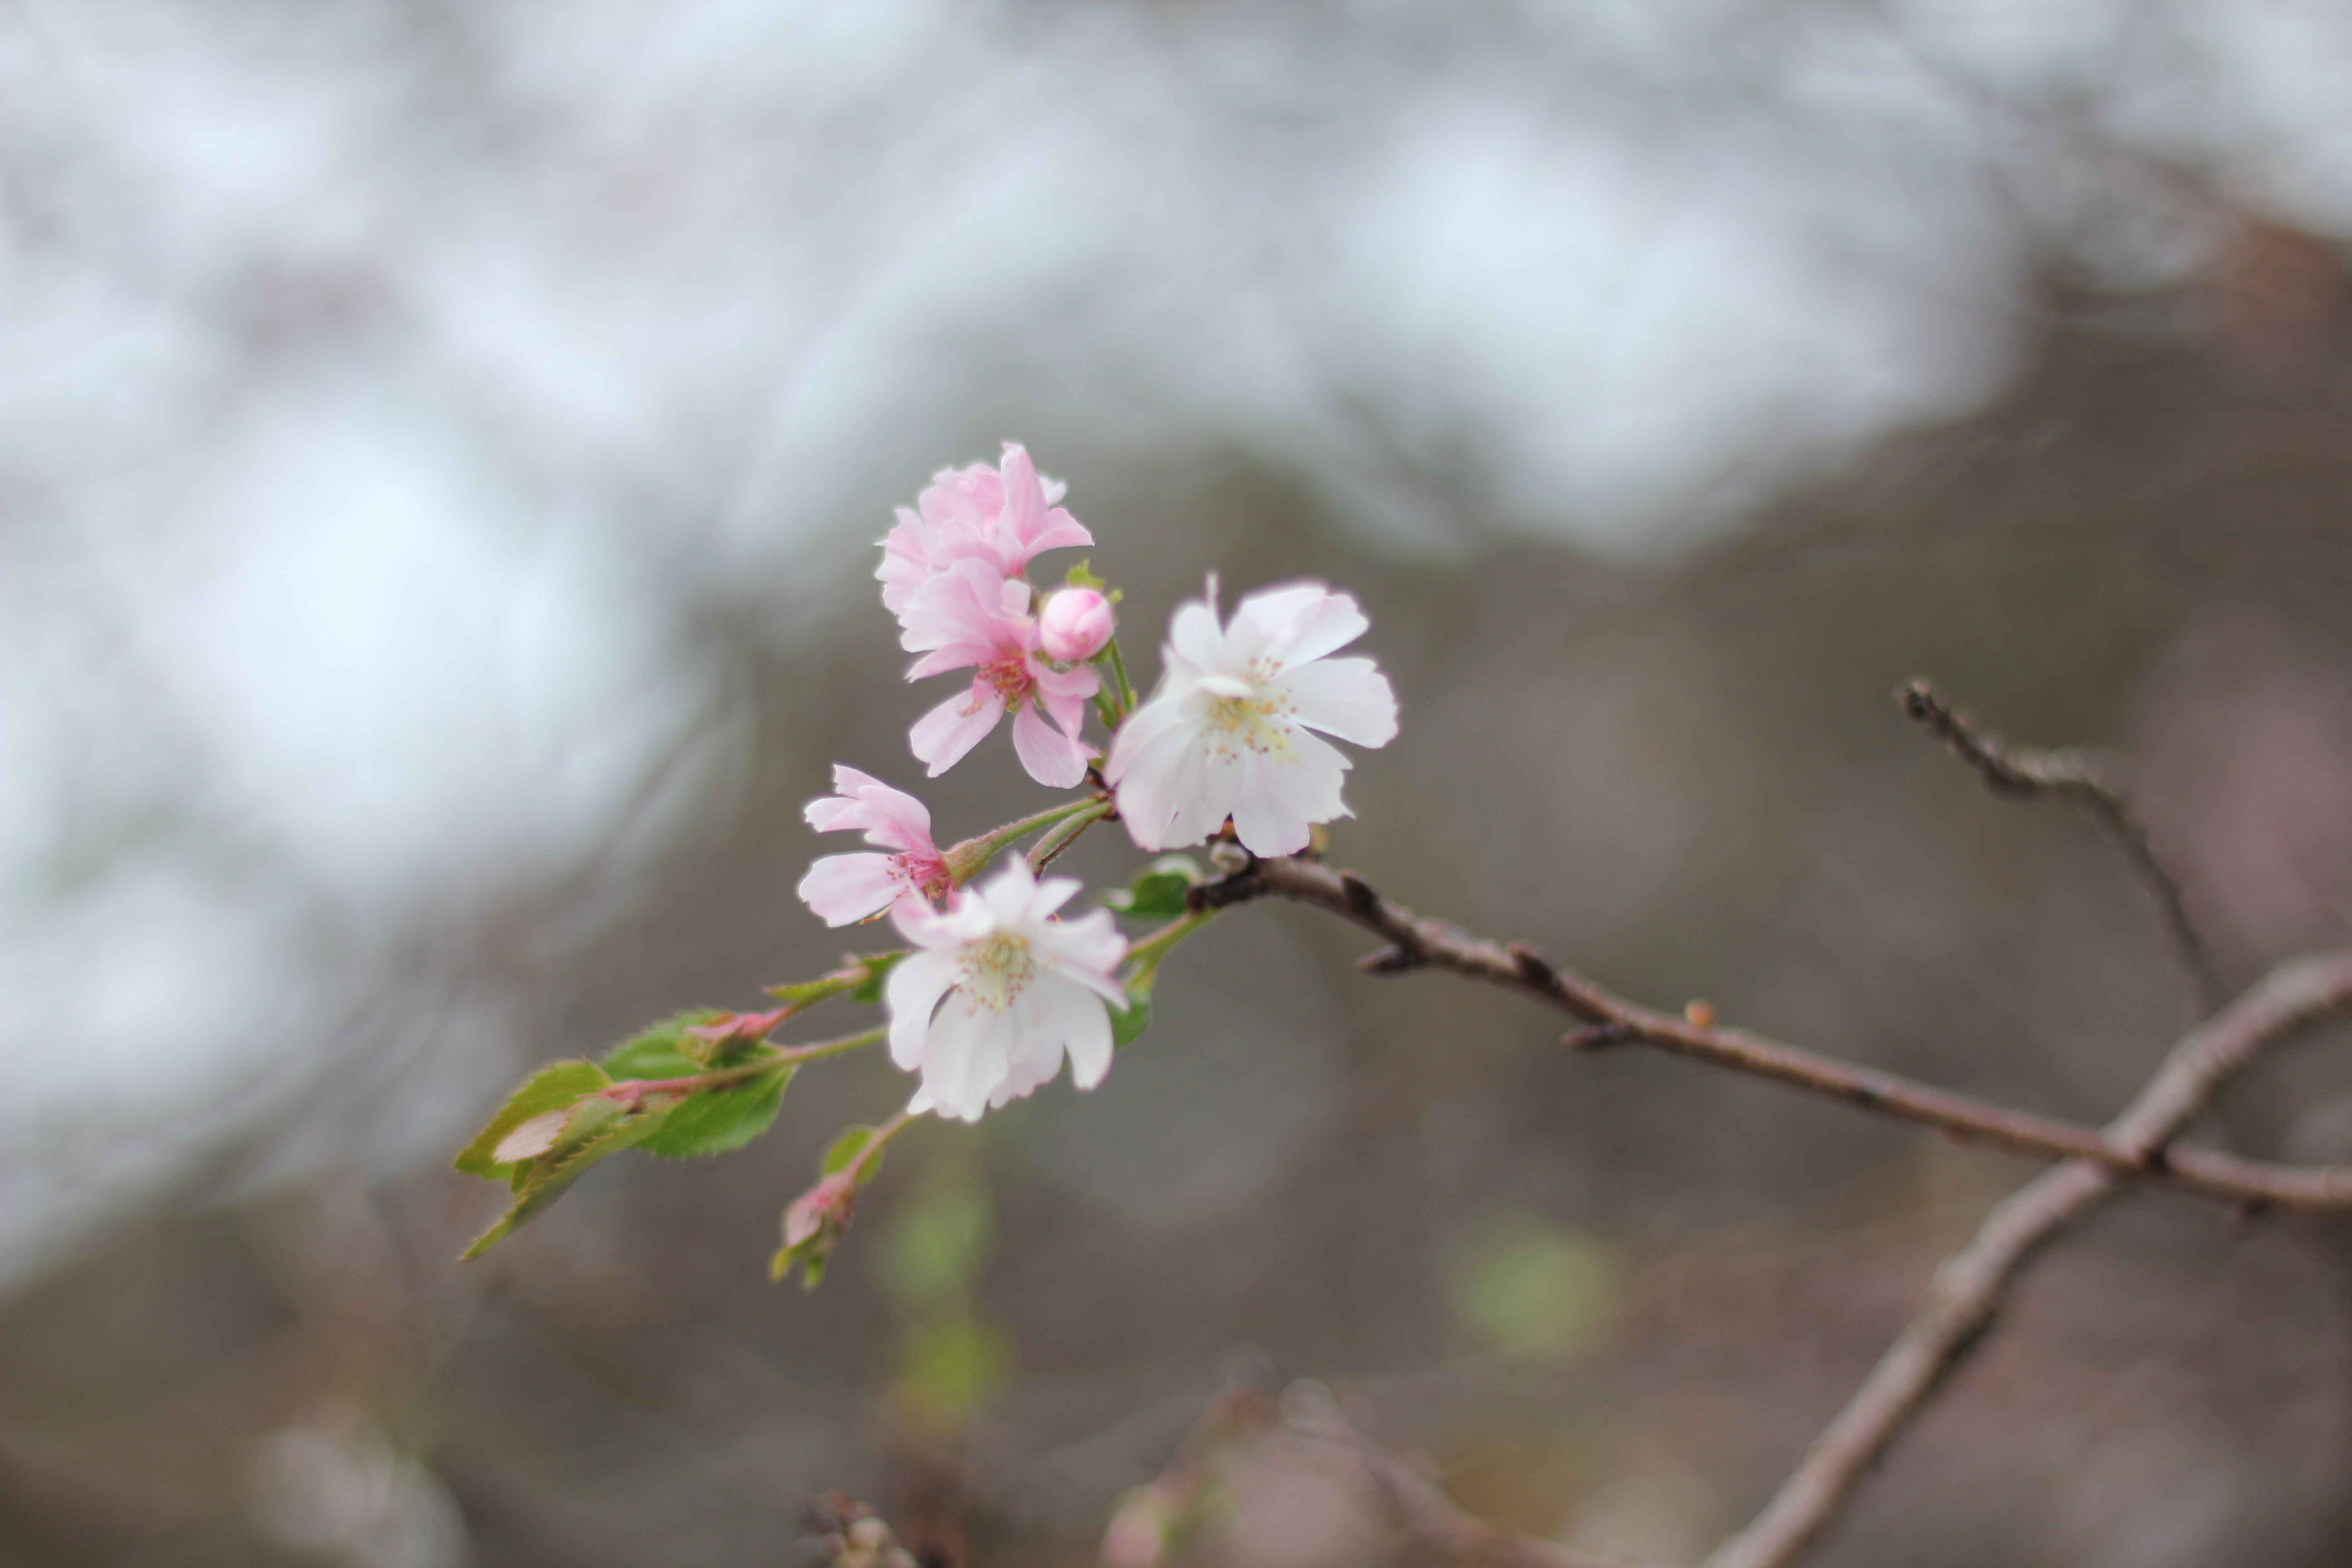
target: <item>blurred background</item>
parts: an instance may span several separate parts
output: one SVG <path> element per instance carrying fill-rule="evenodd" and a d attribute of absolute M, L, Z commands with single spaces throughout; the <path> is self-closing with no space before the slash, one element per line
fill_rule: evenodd
<path fill-rule="evenodd" d="M 887 1113 L 908 1086 L 878 1058 L 805 1073 L 767 1140 L 716 1162 L 613 1161 L 485 1262 L 453 1261 L 499 1202 L 446 1160 L 517 1077 L 687 1005 L 745 1006 L 843 951 L 792 891 L 820 844 L 798 818 L 839 760 L 913 786 L 904 728 L 945 690 L 906 689 L 871 544 L 935 470 L 1023 439 L 1094 532 L 1139 664 L 1210 567 L 1234 590 L 1309 574 L 1358 594 L 1403 706 L 1401 741 L 1360 759 L 1331 852 L 1406 904 L 1542 947 L 1619 989 L 2050 1112 L 2103 1120 L 2137 1086 L 2186 1016 L 2148 910 L 2083 821 L 1990 798 L 1888 700 L 1922 674 L 2017 740 L 2117 747 L 2232 982 L 2346 933 L 2352 882 L 2352 14 L 2333 4 L 1507 0 L 1157 4 L 20 0 L 0 10 L 1 731 L 0 1562 L 12 1564 L 732 1565 L 795 1562 L 799 1492 L 846 1487 L 956 1563 L 1080 1564 L 1244 1355 L 1329 1383 L 1478 1512 L 1573 1543 L 1687 1563 L 1759 1501 L 1906 1315 L 1930 1266 L 2032 1167 L 1660 1058 L 1559 1052 L 1557 1018 L 1435 976 L 1360 977 L 1358 936 L 1298 909 L 1241 909 L 1170 962 L 1153 1028 L 1091 1097 L 1059 1084 L 971 1129 L 920 1126 L 898 1143 L 820 1292 L 766 1281 L 778 1215 L 839 1126 Z M 1819 1560 L 1847 1564 L 2339 1564 L 2352 1554 L 2352 1238 L 2340 1227 L 2137 1198 L 2041 1262 L 1990 1342 L 1866 1488 Z M 1226 1456 L 1219 1510 L 1179 1560 L 1292 1568 L 1402 1561 L 1362 1480 L 1328 1456 L 1268 1441 Z M 2298 1160 L 2352 1158 L 2352 1070 L 2342 1038 L 2309 1045 L 2233 1092 L 2207 1135 Z M 1037 805 L 1001 740 L 922 792 L 950 837 Z M 1098 832 L 1065 862 L 1107 886 L 1139 858 Z"/>

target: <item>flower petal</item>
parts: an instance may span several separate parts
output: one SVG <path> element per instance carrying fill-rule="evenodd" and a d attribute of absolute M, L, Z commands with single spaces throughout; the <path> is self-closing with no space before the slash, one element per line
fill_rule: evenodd
<path fill-rule="evenodd" d="M 1050 788 L 1070 788 L 1083 782 L 1093 749 L 1048 724 L 1034 705 L 1024 703 L 1013 719 L 1013 734 L 1017 755 L 1030 776 Z"/>
<path fill-rule="evenodd" d="M 1380 747 L 1393 740 L 1398 731 L 1396 700 L 1390 684 L 1370 658 L 1320 659 L 1289 668 L 1279 682 L 1289 693 L 1297 722 L 1363 746 Z"/>
<path fill-rule="evenodd" d="M 1113 1058 L 1113 1032 L 1103 998 L 1077 987 L 1060 983 L 1048 988 L 1041 983 L 1041 1006 L 1048 997 L 1064 1031 L 1064 1044 L 1071 1063 L 1073 1082 L 1082 1090 L 1091 1090 L 1106 1078 Z"/>
<path fill-rule="evenodd" d="M 936 777 L 958 762 L 995 728 L 1004 715 L 1003 702 L 986 682 L 976 679 L 969 691 L 948 699 L 919 720 L 908 732 L 912 753 L 928 765 L 929 776 Z"/>
<path fill-rule="evenodd" d="M 824 857 L 814 862 L 797 888 L 798 896 L 829 926 L 837 927 L 862 921 L 889 909 L 898 899 L 906 883 L 894 874 L 893 858 L 877 852 Z"/>
<path fill-rule="evenodd" d="M 959 970 L 960 956 L 953 952 L 926 951 L 910 954 L 890 971 L 884 986 L 889 1018 L 888 1046 L 892 1060 L 904 1070 L 914 1070 L 927 1060 L 927 1046 L 938 1004 L 952 984 Z"/>

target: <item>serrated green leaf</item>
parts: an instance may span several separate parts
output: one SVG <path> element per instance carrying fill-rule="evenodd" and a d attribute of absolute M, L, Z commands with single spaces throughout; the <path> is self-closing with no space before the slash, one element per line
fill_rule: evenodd
<path fill-rule="evenodd" d="M 602 1058 L 600 1065 L 614 1079 L 654 1080 L 694 1075 L 705 1069 L 702 1061 L 688 1047 L 685 1031 L 728 1016 L 720 1009 L 699 1009 L 678 1014 L 650 1026 Z"/>
<path fill-rule="evenodd" d="M 1100 592 L 1106 585 L 1105 581 L 1090 572 L 1090 558 L 1071 565 L 1066 575 L 1066 586 L 1089 589 Z"/>
<path fill-rule="evenodd" d="M 1171 919 L 1186 913 L 1185 890 L 1203 880 L 1204 874 L 1198 864 L 1183 855 L 1169 855 L 1156 860 L 1136 874 L 1127 888 L 1108 890 L 1100 900 L 1108 908 L 1137 918 Z"/>
<path fill-rule="evenodd" d="M 617 1125 L 628 1115 L 617 1102 L 602 1095 L 591 1095 L 581 1100 L 566 1111 L 541 1152 L 533 1157 L 514 1161 L 509 1175 L 516 1191 L 528 1184 L 534 1170 L 553 1168 L 567 1161 L 580 1149 Z"/>
<path fill-rule="evenodd" d="M 888 973 L 909 954 L 907 949 L 865 956 L 864 961 L 867 973 L 866 978 L 848 992 L 850 999 L 856 1002 L 873 1004 L 881 1002 L 884 984 Z"/>
<path fill-rule="evenodd" d="M 647 1152 L 663 1158 L 680 1159 L 719 1154 L 739 1148 L 765 1132 L 775 1118 L 793 1068 L 784 1067 L 724 1087 L 695 1093 L 669 1109 L 662 1126 L 638 1144 Z"/>
<path fill-rule="evenodd" d="M 452 1163 L 459 1172 L 489 1180 L 506 1180 L 510 1163 L 492 1157 L 499 1143 L 524 1122 L 552 1111 L 565 1110 L 613 1081 L 600 1067 L 583 1060 L 556 1062 L 540 1069 L 514 1089 L 497 1113 L 456 1156 Z"/>
<path fill-rule="evenodd" d="M 460 1260 L 475 1259 L 525 1222 L 548 1207 L 593 1165 L 605 1156 L 631 1146 L 656 1132 L 668 1113 L 668 1108 L 656 1108 L 630 1114 L 584 1141 L 516 1166 L 520 1177 L 514 1202 L 504 1215 L 467 1247 Z"/>

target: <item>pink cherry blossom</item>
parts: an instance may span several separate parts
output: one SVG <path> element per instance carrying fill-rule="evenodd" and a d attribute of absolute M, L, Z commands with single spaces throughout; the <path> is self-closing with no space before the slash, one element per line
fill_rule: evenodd
<path fill-rule="evenodd" d="M 916 509 L 898 508 L 898 523 L 884 540 L 885 560 L 877 571 L 886 608 L 902 616 L 909 600 L 924 584 L 964 560 L 982 561 L 1002 580 L 1020 576 L 1032 558 L 1045 550 L 1093 543 L 1091 533 L 1056 504 L 1066 489 L 1059 481 L 1042 479 L 1021 445 L 1006 442 L 1000 469 L 978 463 L 961 470 L 941 470 L 918 499 Z"/>
<path fill-rule="evenodd" d="M 1076 664 L 1091 658 L 1108 644 L 1114 632 L 1114 617 L 1110 602 L 1101 594 L 1089 588 L 1073 587 L 1055 593 L 1047 600 L 1039 617 L 1041 647 L 1047 657 L 1058 662 Z"/>
<path fill-rule="evenodd" d="M 931 838 L 929 813 L 919 801 L 845 764 L 834 770 L 835 795 L 810 802 L 803 814 L 811 826 L 821 832 L 864 830 L 867 842 L 893 853 L 859 853 L 825 857 L 815 861 L 799 886 L 797 894 L 830 926 L 840 926 L 874 917 L 898 905 L 928 911 L 952 886 L 947 864 Z"/>
<path fill-rule="evenodd" d="M 908 670 L 909 680 L 971 667 L 975 672 L 969 690 L 940 704 L 918 721 L 910 731 L 911 750 L 935 777 L 963 757 L 1011 711 L 1016 753 L 1032 777 L 1051 787 L 1068 788 L 1081 783 L 1093 751 L 1080 738 L 1087 700 L 1097 690 L 1098 681 L 1092 669 L 1055 670 L 1040 651 L 1038 625 L 1027 613 L 1031 591 L 1024 582 L 1001 580 L 990 565 L 966 559 L 923 584 L 908 601 L 902 614 L 902 647 L 926 655 Z"/>
<path fill-rule="evenodd" d="M 1015 857 L 1000 874 L 944 913 L 899 906 L 892 918 L 917 950 L 890 971 L 886 985 L 890 1054 L 900 1068 L 921 1073 L 921 1085 L 908 1109 L 976 1121 L 984 1110 L 1025 1096 L 1057 1074 L 1066 1052 L 1080 1089 L 1099 1084 L 1112 1062 L 1113 1037 L 1108 1009 L 1129 1005 L 1115 973 L 1127 950 L 1108 912 L 1099 909 L 1073 922 L 1053 918 L 1081 884 L 1066 878 L 1034 881 L 1024 860 Z"/>
<path fill-rule="evenodd" d="M 1397 732 L 1396 702 L 1388 682 L 1370 659 L 1325 658 L 1362 634 L 1370 625 L 1350 597 L 1308 584 L 1246 597 L 1222 628 L 1212 600 L 1181 605 L 1173 620 L 1160 687 L 1121 726 L 1111 743 L 1104 775 L 1115 789 L 1121 816 L 1138 846 L 1153 850 L 1202 843 L 1231 816 L 1242 845 L 1261 857 L 1290 854 L 1307 847 L 1310 826 L 1349 815 L 1340 794 L 1349 760 L 1313 731 L 1366 746 L 1384 746 Z"/>

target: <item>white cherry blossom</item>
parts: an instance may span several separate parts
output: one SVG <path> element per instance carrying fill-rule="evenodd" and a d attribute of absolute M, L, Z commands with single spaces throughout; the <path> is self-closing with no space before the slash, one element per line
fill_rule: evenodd
<path fill-rule="evenodd" d="M 1127 949 L 1108 911 L 1097 910 L 1073 922 L 1052 918 L 1081 885 L 1067 878 L 1034 881 L 1024 860 L 1015 857 L 1000 875 L 963 894 L 945 913 L 900 904 L 892 914 L 899 929 L 918 949 L 891 970 L 886 986 L 890 1055 L 900 1068 L 921 1073 L 921 1085 L 908 1108 L 971 1121 L 1051 1080 L 1067 1054 L 1077 1087 L 1091 1089 L 1108 1074 L 1114 1047 L 1108 1007 L 1128 1005 L 1124 990 L 1113 974 Z"/>
<path fill-rule="evenodd" d="M 1350 762 L 1321 735 L 1375 748 L 1397 733 L 1396 704 L 1391 687 L 1370 658 L 1326 657 L 1360 636 L 1370 625 L 1352 598 L 1309 583 L 1244 598 L 1227 626 L 1219 623 L 1213 583 L 1209 600 L 1181 605 L 1172 622 L 1160 688 L 1118 728 L 1104 769 L 1134 842 L 1150 850 L 1200 844 L 1231 817 L 1243 846 L 1261 856 L 1286 855 L 1307 847 L 1310 826 L 1350 815 L 1340 793 Z"/>

